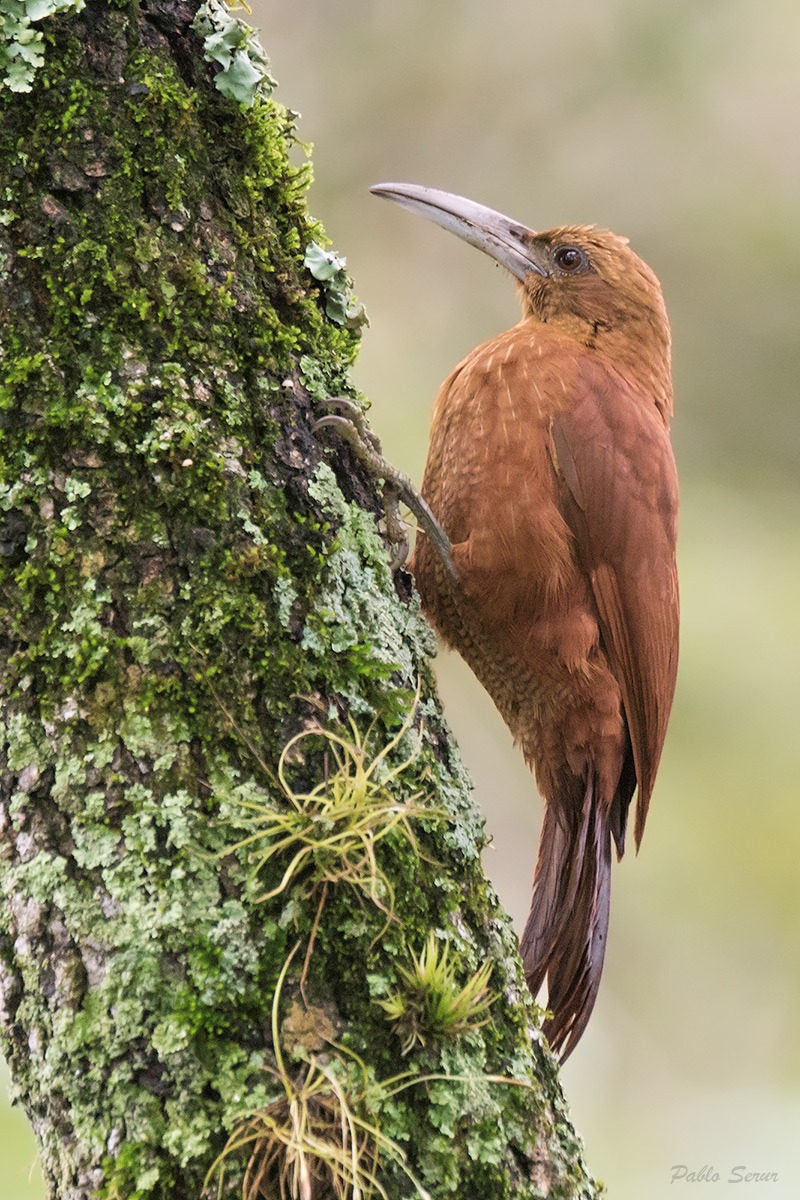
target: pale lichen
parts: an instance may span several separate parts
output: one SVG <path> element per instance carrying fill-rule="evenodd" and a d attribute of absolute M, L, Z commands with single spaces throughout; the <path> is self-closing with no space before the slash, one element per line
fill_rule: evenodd
<path fill-rule="evenodd" d="M 85 7 L 85 0 L 0 0 L 0 71 L 4 72 L 2 82 L 10 91 L 22 93 L 31 91 L 35 73 L 44 63 L 45 44 L 42 30 L 36 27 L 42 20 L 56 13 L 69 11 L 78 12 Z"/>
<path fill-rule="evenodd" d="M 269 97 L 276 83 L 271 77 L 269 61 L 253 29 L 240 19 L 232 15 L 227 6 L 219 0 L 206 0 L 197 11 L 192 27 L 203 40 L 204 59 L 221 67 L 214 77 L 214 83 L 221 94 L 250 108 L 258 96 Z"/>

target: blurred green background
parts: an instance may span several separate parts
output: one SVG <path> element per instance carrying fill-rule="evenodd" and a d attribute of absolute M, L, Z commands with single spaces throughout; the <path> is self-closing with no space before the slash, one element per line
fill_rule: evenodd
<path fill-rule="evenodd" d="M 492 0 L 404 0 L 254 0 L 254 16 L 280 85 L 277 98 L 302 113 L 298 135 L 315 143 L 311 205 L 347 262 L 371 319 L 356 374 L 389 458 L 420 480 L 432 401 L 441 380 L 468 350 L 518 319 L 514 287 L 504 273 L 455 238 L 367 194 L 370 183 L 405 179 L 460 192 L 533 226 L 592 221 L 627 235 L 661 278 L 673 322 L 676 407 L 674 437 L 682 478 L 682 660 L 675 709 L 642 851 L 615 869 L 607 968 L 593 1020 L 562 1076 L 591 1170 L 607 1183 L 612 1200 L 673 1197 L 690 1185 L 670 1182 L 674 1164 L 719 1172 L 712 1194 L 800 1196 L 800 785 L 800 338 L 800 9 L 795 0 Z M 518 927 L 526 914 L 541 812 L 533 784 L 492 705 L 455 655 L 437 659 L 446 708 L 472 772 L 494 841 L 486 866 Z M 42 1197 L 32 1137 L 17 1110 L 1 1109 L 2 1200 Z M 770 1183 L 727 1184 L 735 1166 L 779 1177 Z"/>

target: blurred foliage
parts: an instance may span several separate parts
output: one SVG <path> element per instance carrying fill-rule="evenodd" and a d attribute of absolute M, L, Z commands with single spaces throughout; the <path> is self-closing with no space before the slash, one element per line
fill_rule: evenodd
<path fill-rule="evenodd" d="M 424 183 L 469 195 L 535 227 L 593 221 L 626 235 L 663 281 L 675 338 L 676 443 L 683 484 L 682 542 L 683 644 L 678 696 L 642 853 L 616 868 L 607 970 L 593 1021 L 563 1075 L 592 1170 L 604 1177 L 615 1200 L 671 1197 L 671 1167 L 712 1163 L 724 1182 L 735 1165 L 778 1174 L 771 1200 L 800 1196 L 799 888 L 800 558 L 800 337 L 800 138 L 800 9 L 794 0 L 565 0 L 553 5 L 534 0 L 405 0 L 254 0 L 254 18 L 280 84 L 278 99 L 303 113 L 298 136 L 315 142 L 312 206 L 343 253 L 371 320 L 356 373 L 389 458 L 420 478 L 431 406 L 438 384 L 467 350 L 517 319 L 514 289 L 504 273 L 444 232 L 368 196 L 369 185 L 389 178 Z M 467 754 L 496 845 L 486 864 L 515 920 L 525 917 L 540 812 L 531 781 L 494 709 L 458 659 L 443 655 L 439 672 L 450 719 Z M 41 1196 L 41 1180 L 25 1185 L 32 1143 L 1 1113 L 7 1200 Z"/>

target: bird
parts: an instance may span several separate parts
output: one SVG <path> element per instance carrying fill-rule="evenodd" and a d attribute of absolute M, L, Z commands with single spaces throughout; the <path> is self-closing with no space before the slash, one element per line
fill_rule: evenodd
<path fill-rule="evenodd" d="M 658 278 L 621 237 L 595 226 L 563 226 L 539 232 L 461 196 L 413 184 L 384 182 L 370 191 L 434 221 L 500 263 L 516 281 L 522 305 L 521 321 L 473 350 L 446 379 L 435 402 L 421 497 L 434 520 L 421 522 L 410 566 L 425 614 L 446 644 L 460 653 L 491 697 L 533 772 L 545 806 L 530 907 L 520 946 L 526 981 L 535 998 L 547 984 L 546 1038 L 563 1063 L 581 1038 L 596 1001 L 607 941 L 613 842 L 618 861 L 624 855 L 629 809 L 636 791 L 634 842 L 640 846 L 673 700 L 678 662 L 679 598 L 676 556 L 678 485 L 670 434 L 672 399 L 670 327 Z"/>

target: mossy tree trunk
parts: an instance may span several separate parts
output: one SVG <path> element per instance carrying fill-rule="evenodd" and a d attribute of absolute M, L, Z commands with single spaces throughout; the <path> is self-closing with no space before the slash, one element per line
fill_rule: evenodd
<path fill-rule="evenodd" d="M 325 291 L 304 266 L 305 246 L 323 236 L 304 208 L 305 171 L 290 166 L 291 117 L 269 99 L 258 49 L 221 9 L 210 8 L 204 47 L 193 3 L 165 0 L 120 8 L 98 0 L 43 22 L 44 60 L 27 95 L 3 91 L 0 133 L 0 335 L 0 678 L 3 732 L 0 759 L 0 1031 L 18 1099 L 32 1120 L 52 1197 L 199 1197 L 209 1168 L 248 1112 L 278 1122 L 312 1062 L 319 1095 L 308 1105 L 312 1124 L 351 1111 L 366 1170 L 378 1150 L 377 1177 L 388 1196 L 594 1196 L 519 971 L 513 934 L 480 870 L 481 829 L 454 746 L 442 721 L 425 658 L 432 646 L 407 575 L 389 573 L 374 489 L 346 449 L 314 436 L 314 401 L 351 391 L 346 372 L 357 346 L 339 292 Z M 491 961 L 492 1020 L 432 1025 L 424 994 L 410 982 L 429 930 L 447 945 L 460 984 Z M 268 1138 L 228 1156 L 222 1191 L 239 1189 L 248 1155 L 268 1154 Z M 314 1196 L 331 1195 L 323 1161 L 310 1158 Z M 334 795 L 353 803 L 337 826 L 325 806 Z M 390 748 L 359 793 L 354 773 Z M 393 1021 L 381 1002 L 393 997 L 406 1013 Z M 456 1077 L 409 1084 L 401 1073 Z"/>

